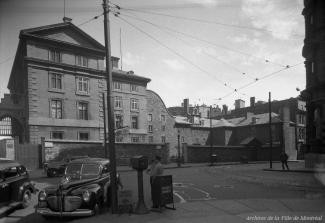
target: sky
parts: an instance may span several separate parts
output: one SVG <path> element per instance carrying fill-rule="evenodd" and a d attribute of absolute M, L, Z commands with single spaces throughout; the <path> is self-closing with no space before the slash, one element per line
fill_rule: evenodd
<path fill-rule="evenodd" d="M 280 100 L 298 96 L 297 88 L 301 90 L 305 88 L 305 76 L 304 59 L 301 55 L 304 36 L 304 19 L 301 14 L 303 7 L 303 0 L 166 0 L 162 1 L 154 0 L 115 0 L 110 2 L 121 7 L 120 10 L 113 6 L 113 10 L 120 13 L 118 17 L 110 13 L 111 55 L 122 58 L 122 68 L 127 71 L 132 70 L 137 74 L 151 79 L 147 87 L 160 95 L 167 107 L 180 106 L 184 98 L 189 98 L 191 104 L 221 105 L 225 104 L 233 108 L 235 99 L 243 99 L 249 106 L 249 98 L 253 96 L 258 100 L 268 101 L 268 92 L 272 93 L 272 100 Z M 104 45 L 104 33 L 103 16 L 93 19 L 102 13 L 102 0 L 64 0 L 46 0 L 0 0 L 0 97 L 9 92 L 7 86 L 15 54 L 19 40 L 19 30 L 63 22 L 64 10 L 67 17 L 72 18 L 72 22 Z"/>

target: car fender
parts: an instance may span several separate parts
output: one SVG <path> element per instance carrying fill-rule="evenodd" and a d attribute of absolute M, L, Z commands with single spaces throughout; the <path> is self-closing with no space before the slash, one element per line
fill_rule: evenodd
<path fill-rule="evenodd" d="M 92 195 L 93 196 L 97 198 L 95 199 L 99 199 L 103 194 L 103 190 L 101 186 L 97 183 L 93 183 L 93 184 L 86 185 L 76 189 L 72 191 L 71 192 L 72 195 L 81 195 L 84 191 L 88 190 Z"/>
<path fill-rule="evenodd" d="M 25 182 L 19 187 L 18 198 L 21 199 L 22 199 L 23 193 L 26 189 L 28 189 L 34 194 L 38 191 L 35 187 L 35 185 L 31 182 Z"/>

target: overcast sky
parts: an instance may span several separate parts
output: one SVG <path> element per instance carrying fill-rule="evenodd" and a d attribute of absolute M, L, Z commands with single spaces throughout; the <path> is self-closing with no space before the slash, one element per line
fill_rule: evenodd
<path fill-rule="evenodd" d="M 268 91 L 272 91 L 272 99 L 279 100 L 298 96 L 296 88 L 305 89 L 305 70 L 301 54 L 304 36 L 304 20 L 301 14 L 303 7 L 303 0 L 154 0 L 115 0 L 112 2 L 122 7 L 119 18 L 111 16 L 111 35 L 112 55 L 120 58 L 120 28 L 122 46 L 123 70 L 132 70 L 138 75 L 147 77 L 151 79 L 147 89 L 153 90 L 161 96 L 167 107 L 180 105 L 184 98 L 189 98 L 191 104 L 226 105 L 233 107 L 234 100 L 241 98 L 249 105 L 249 97 L 255 96 L 257 100 L 268 100 Z M 62 22 L 64 11 L 64 0 L 0 0 L 0 68 L 1 72 L 0 91 L 0 96 L 8 92 L 7 85 L 15 53 L 19 39 L 19 30 Z M 103 22 L 103 16 L 82 25 L 79 25 L 102 13 L 102 0 L 66 0 L 66 16 L 72 18 L 72 22 L 104 45 Z"/>

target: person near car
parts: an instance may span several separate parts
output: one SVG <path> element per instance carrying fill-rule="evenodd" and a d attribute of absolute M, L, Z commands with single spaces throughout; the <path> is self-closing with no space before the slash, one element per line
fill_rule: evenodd
<path fill-rule="evenodd" d="M 288 158 L 288 156 L 283 150 L 280 155 L 280 160 L 282 164 L 282 168 L 284 171 L 286 166 L 287 170 L 289 170 L 288 163 L 287 164 Z"/>
<path fill-rule="evenodd" d="M 155 159 L 154 159 L 149 167 L 146 171 L 150 176 L 151 194 L 152 201 L 153 205 L 152 208 L 159 208 L 161 204 L 160 203 L 159 195 L 158 182 L 156 178 L 158 176 L 163 175 L 163 170 L 164 172 L 163 166 L 161 163 L 161 157 L 159 156 L 155 156 Z"/>

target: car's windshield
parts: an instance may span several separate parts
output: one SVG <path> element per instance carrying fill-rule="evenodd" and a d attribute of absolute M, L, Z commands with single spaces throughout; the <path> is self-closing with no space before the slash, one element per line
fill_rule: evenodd
<path fill-rule="evenodd" d="M 68 176 L 72 179 L 88 179 L 97 177 L 99 173 L 100 169 L 98 164 L 82 164 L 72 163 L 68 165 L 66 169 L 66 176 Z"/>

